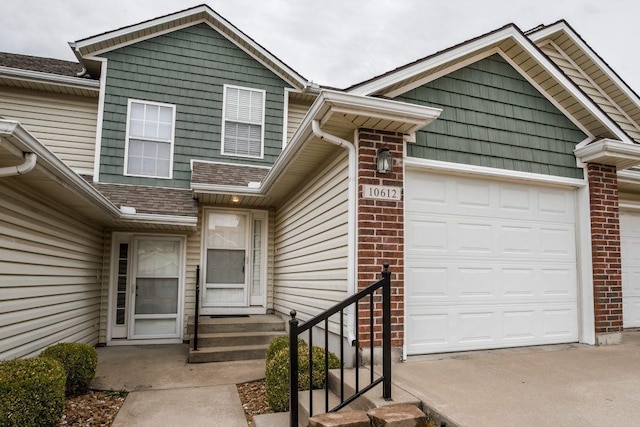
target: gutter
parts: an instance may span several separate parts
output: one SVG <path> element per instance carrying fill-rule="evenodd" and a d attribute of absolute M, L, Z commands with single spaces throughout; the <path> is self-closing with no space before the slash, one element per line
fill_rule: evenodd
<path fill-rule="evenodd" d="M 0 67 L 0 77 L 5 77 L 13 79 L 53 85 L 69 87 L 93 91 L 97 92 L 99 89 L 99 81 L 76 77 L 66 76 L 43 72 L 27 70 L 17 69 L 6 67 Z"/>
<path fill-rule="evenodd" d="M 10 120 L 0 120 L 0 135 L 14 147 L 24 153 L 33 153 L 40 161 L 41 167 L 62 181 L 66 187 L 84 196 L 103 211 L 115 218 L 120 218 L 120 212 L 118 208 L 81 177 L 74 172 L 65 164 L 44 146 L 33 136 L 16 121 Z"/>
<path fill-rule="evenodd" d="M 312 131 L 315 136 L 330 143 L 348 150 L 348 217 L 347 232 L 348 236 L 347 251 L 348 255 L 347 274 L 347 291 L 348 295 L 352 295 L 356 293 L 356 253 L 357 249 L 356 222 L 356 211 L 357 189 L 356 184 L 357 162 L 357 155 L 355 146 L 349 142 L 334 135 L 325 132 L 321 130 L 319 120 L 315 119 L 312 122 Z M 347 314 L 348 334 L 350 343 L 355 340 L 355 323 L 353 305 L 348 308 Z"/>
<path fill-rule="evenodd" d="M 24 161 L 21 165 L 4 167 L 0 168 L 0 178 L 13 176 L 25 174 L 33 170 L 36 165 L 37 159 L 36 154 L 32 153 L 24 153 Z"/>

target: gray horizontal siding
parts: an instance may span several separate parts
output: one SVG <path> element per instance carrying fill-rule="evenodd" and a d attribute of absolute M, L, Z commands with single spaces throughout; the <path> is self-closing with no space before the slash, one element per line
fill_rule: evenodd
<path fill-rule="evenodd" d="M 99 328 L 101 295 L 100 276 L 102 265 L 102 233 L 100 228 L 81 221 L 62 208 L 44 201 L 42 197 L 20 190 L 16 178 L 5 178 L 0 186 L 0 197 L 3 201 L 0 212 L 0 360 L 36 355 L 44 348 L 58 342 L 83 342 L 97 345 Z"/>
<path fill-rule="evenodd" d="M 27 129 L 41 142 L 76 172 L 86 174 L 92 174 L 94 165 L 96 128 L 98 104 L 96 98 L 89 98 L 3 87 L 0 91 L 0 117 L 19 121 Z"/>
<path fill-rule="evenodd" d="M 264 165 L 272 165 L 282 149 L 284 104 L 284 88 L 288 86 L 284 81 L 207 25 L 201 24 L 128 46 L 103 55 L 108 59 L 108 63 L 102 141 L 100 181 L 181 187 L 188 188 L 190 179 L 190 162 L 192 158 Z M 173 181 L 123 176 L 127 102 L 129 98 L 172 104 L 176 105 L 176 128 Z M 265 136 L 264 159 L 251 159 L 221 155 L 221 137 L 223 84 L 266 90 L 265 117 Z"/>
<path fill-rule="evenodd" d="M 408 156 L 442 161 L 575 178 L 583 178 L 582 169 L 577 167 L 573 152 L 575 145 L 585 139 L 586 135 L 509 64 L 498 55 L 493 55 L 401 95 L 396 100 L 442 108 L 443 112 L 438 120 L 416 134 L 416 144 L 409 144 L 407 150 Z"/>
<path fill-rule="evenodd" d="M 284 315 L 288 315 L 291 309 L 296 309 L 300 320 L 306 320 L 341 301 L 347 296 L 347 250 L 348 238 L 347 234 L 348 168 L 347 156 L 344 155 L 317 173 L 314 179 L 293 196 L 286 205 L 276 210 L 275 229 L 274 283 L 273 309 Z M 334 322 L 332 329 L 337 328 Z"/>

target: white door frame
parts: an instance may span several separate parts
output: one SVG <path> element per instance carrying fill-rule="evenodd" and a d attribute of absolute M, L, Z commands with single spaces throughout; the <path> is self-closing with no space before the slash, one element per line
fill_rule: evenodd
<path fill-rule="evenodd" d="M 407 157 L 405 151 L 403 158 L 403 171 L 405 179 L 409 170 L 466 176 L 476 175 L 483 178 L 514 182 L 529 183 L 536 185 L 548 185 L 576 189 L 576 255 L 578 279 L 578 325 L 579 343 L 595 345 L 595 317 L 593 303 L 593 274 L 592 265 L 590 208 L 588 179 L 585 172 L 583 179 L 566 178 L 532 173 L 497 169 L 493 168 L 452 163 L 440 161 Z M 407 358 L 407 342 L 403 346 L 403 359 Z M 405 311 L 404 337 L 407 337 L 406 322 L 407 314 Z M 405 246 L 405 258 L 407 249 Z"/>
<path fill-rule="evenodd" d="M 169 343 L 183 343 L 184 294 L 186 275 L 186 237 L 178 235 L 147 233 L 113 232 L 111 240 L 111 249 L 107 319 L 107 325 L 106 332 L 108 345 L 154 344 Z M 133 273 L 135 265 L 135 242 L 141 238 L 150 238 L 167 239 L 179 241 L 179 261 L 178 294 L 176 324 L 177 335 L 173 336 L 143 337 L 133 337 L 133 305 L 134 301 L 131 294 L 133 290 Z M 119 246 L 123 243 L 128 243 L 127 288 L 125 306 L 125 325 L 121 326 L 115 325 L 116 311 L 118 276 Z M 119 332 L 117 328 L 122 328 Z"/>
<path fill-rule="evenodd" d="M 266 314 L 267 286 L 267 260 L 269 228 L 269 212 L 265 210 L 237 209 L 229 208 L 205 207 L 203 211 L 201 242 L 201 254 L 200 301 L 196 302 L 200 305 L 200 314 L 205 315 L 257 314 Z M 245 281 L 246 285 L 246 304 L 242 306 L 205 306 L 204 301 L 206 290 L 207 252 L 207 234 L 209 214 L 216 212 L 246 215 L 247 220 L 246 253 L 245 269 L 246 273 Z M 253 233 L 256 219 L 261 221 L 262 226 L 260 248 L 260 256 L 258 261 L 260 265 L 259 278 L 259 291 L 256 295 L 252 290 L 254 275 L 253 269 L 254 263 Z"/>

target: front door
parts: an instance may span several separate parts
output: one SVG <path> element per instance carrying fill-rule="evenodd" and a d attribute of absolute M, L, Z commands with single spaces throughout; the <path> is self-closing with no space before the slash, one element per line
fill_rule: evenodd
<path fill-rule="evenodd" d="M 184 239 L 180 237 L 121 234 L 114 234 L 112 295 L 110 336 L 112 340 L 125 339 L 134 340 L 171 339 L 181 339 L 182 296 Z"/>
<path fill-rule="evenodd" d="M 205 215 L 206 219 L 203 236 L 203 267 L 201 306 L 204 314 L 258 313 L 265 310 L 265 303 L 264 299 L 266 275 L 265 271 L 266 247 L 266 211 L 207 210 Z"/>

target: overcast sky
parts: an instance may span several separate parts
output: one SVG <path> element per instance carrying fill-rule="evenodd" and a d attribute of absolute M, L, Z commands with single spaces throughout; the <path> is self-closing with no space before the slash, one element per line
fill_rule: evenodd
<path fill-rule="evenodd" d="M 636 91 L 640 92 L 640 58 L 637 52 L 637 43 L 640 39 L 640 1 L 635 0 L 313 0 L 218 0 L 205 2 L 211 7 L 306 78 L 321 84 L 343 88 L 513 22 L 524 31 L 543 23 L 548 24 L 564 18 L 607 63 Z M 201 4 L 205 0 L 0 0 L 0 51 L 75 60 L 67 43 Z"/>

